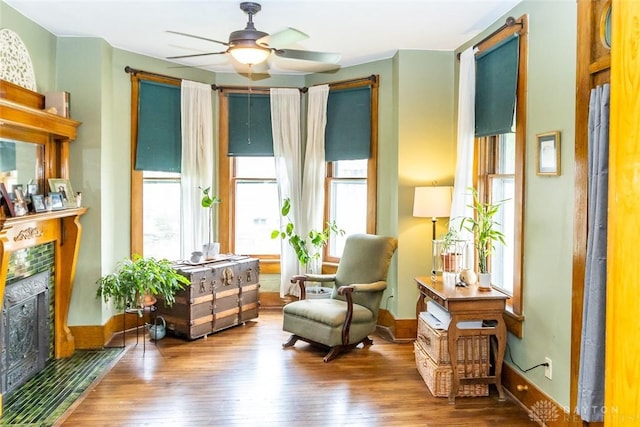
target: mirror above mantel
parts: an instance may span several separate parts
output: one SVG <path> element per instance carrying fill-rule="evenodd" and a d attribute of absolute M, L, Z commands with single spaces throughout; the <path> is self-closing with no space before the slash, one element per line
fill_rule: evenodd
<path fill-rule="evenodd" d="M 44 196 L 48 191 L 47 183 L 49 178 L 69 178 L 69 144 L 76 139 L 79 122 L 44 110 L 44 96 L 9 82 L 0 79 L 0 180 L 8 191 L 12 191 L 15 185 L 22 185 L 25 192 L 28 184 L 37 184 L 37 191 Z"/>

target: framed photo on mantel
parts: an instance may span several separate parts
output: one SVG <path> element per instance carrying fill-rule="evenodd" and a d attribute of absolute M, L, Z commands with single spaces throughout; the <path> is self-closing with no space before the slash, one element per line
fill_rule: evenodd
<path fill-rule="evenodd" d="M 14 205 L 12 200 L 9 196 L 8 192 L 4 183 L 0 181 L 0 194 L 1 198 L 0 205 L 0 211 L 6 208 L 6 214 L 10 217 L 15 217 Z"/>
<path fill-rule="evenodd" d="M 76 206 L 75 194 L 73 190 L 70 182 L 68 179 L 56 178 L 51 178 L 47 181 L 49 181 L 50 191 L 53 193 L 60 193 L 64 207 L 67 208 L 75 208 Z"/>

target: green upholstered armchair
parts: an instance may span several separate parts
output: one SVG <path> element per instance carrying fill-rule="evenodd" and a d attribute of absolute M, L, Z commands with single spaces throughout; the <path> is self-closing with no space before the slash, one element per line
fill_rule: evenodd
<path fill-rule="evenodd" d="M 300 285 L 301 299 L 284 306 L 283 313 L 283 330 L 293 334 L 283 347 L 292 347 L 298 339 L 330 350 L 323 360 L 329 362 L 345 349 L 353 348 L 359 344 L 370 345 L 373 341 L 367 336 L 375 330 L 382 295 L 387 285 L 387 274 L 391 259 L 397 247 L 397 238 L 365 234 L 355 234 L 347 238 L 342 257 L 335 274 L 309 274 L 292 277 L 291 281 Z M 307 282 L 333 283 L 334 288 L 330 299 L 305 300 L 305 284 Z"/>

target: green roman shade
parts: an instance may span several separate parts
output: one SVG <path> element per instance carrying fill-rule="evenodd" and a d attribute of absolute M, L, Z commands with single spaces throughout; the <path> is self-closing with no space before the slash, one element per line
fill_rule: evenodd
<path fill-rule="evenodd" d="M 325 134 L 325 161 L 366 159 L 370 157 L 371 127 L 371 90 L 368 85 L 363 87 L 329 91 L 327 106 L 327 120 Z"/>
<path fill-rule="evenodd" d="M 480 137 L 513 132 L 512 127 L 514 116 L 518 75 L 519 47 L 519 37 L 512 36 L 499 43 L 495 47 L 479 54 L 476 58 L 475 124 L 475 136 Z"/>
<path fill-rule="evenodd" d="M 0 141 L 0 172 L 8 172 L 16 170 L 16 146 L 14 142 L 6 141 Z"/>
<path fill-rule="evenodd" d="M 246 156 L 253 157 L 274 155 L 271 116 L 270 94 L 228 93 L 228 127 L 229 131 L 228 140 L 228 156 Z"/>
<path fill-rule="evenodd" d="M 181 100 L 180 87 L 146 80 L 140 80 L 139 85 L 138 120 L 138 133 L 135 166 L 135 170 L 159 171 L 168 172 L 180 172 L 181 166 Z"/>

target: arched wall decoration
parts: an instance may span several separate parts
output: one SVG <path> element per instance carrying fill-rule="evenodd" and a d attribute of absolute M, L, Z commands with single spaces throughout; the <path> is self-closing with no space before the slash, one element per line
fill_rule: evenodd
<path fill-rule="evenodd" d="M 10 82 L 35 92 L 36 90 L 36 82 L 35 75 L 29 53 L 26 47 L 18 35 L 13 31 L 9 29 L 0 29 L 0 79 Z"/>

